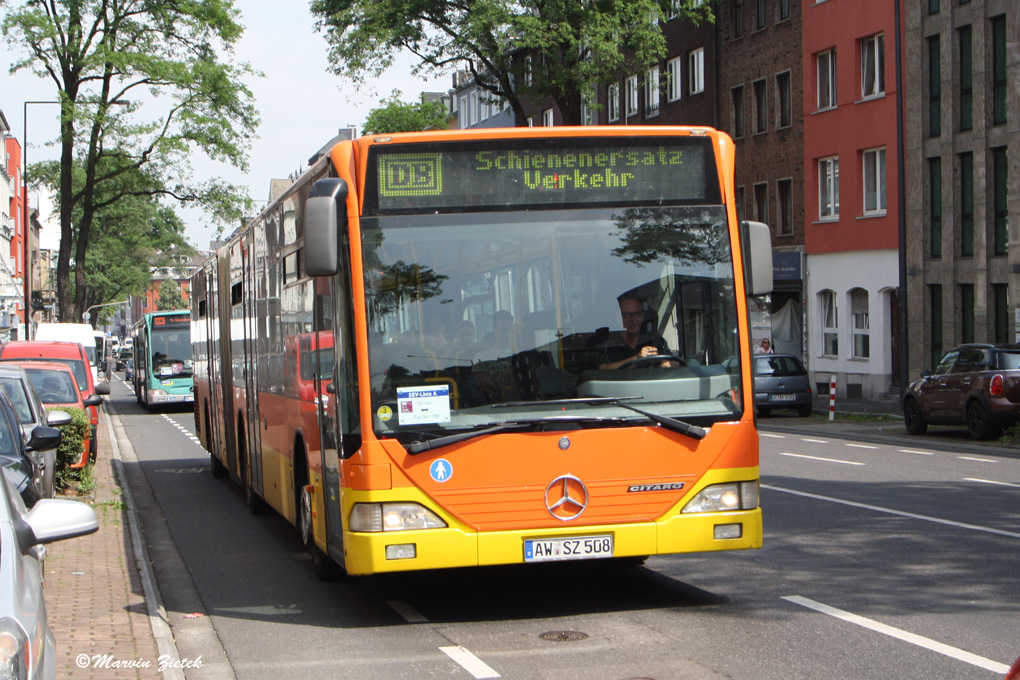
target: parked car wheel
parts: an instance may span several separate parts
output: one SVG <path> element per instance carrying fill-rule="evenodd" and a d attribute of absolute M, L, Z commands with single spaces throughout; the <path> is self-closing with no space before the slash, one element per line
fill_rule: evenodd
<path fill-rule="evenodd" d="M 812 413 L 812 406 L 808 405 L 797 408 L 797 412 L 800 417 L 809 417 Z"/>
<path fill-rule="evenodd" d="M 923 435 L 927 430 L 928 425 L 924 418 L 920 405 L 915 399 L 907 399 L 904 403 L 903 408 L 904 422 L 907 432 L 912 435 Z"/>
<path fill-rule="evenodd" d="M 967 406 L 967 425 L 971 438 L 978 440 L 985 440 L 997 438 L 1001 432 L 999 428 L 991 421 L 985 408 L 980 402 L 975 401 Z"/>

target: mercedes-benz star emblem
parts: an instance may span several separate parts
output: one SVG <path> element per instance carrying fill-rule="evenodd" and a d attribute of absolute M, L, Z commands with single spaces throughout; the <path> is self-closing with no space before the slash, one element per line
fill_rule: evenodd
<path fill-rule="evenodd" d="M 562 521 L 570 521 L 580 516 L 588 506 L 589 496 L 586 486 L 580 479 L 572 475 L 563 475 L 553 480 L 548 486 L 545 493 L 545 503 L 548 511 L 553 517 Z"/>

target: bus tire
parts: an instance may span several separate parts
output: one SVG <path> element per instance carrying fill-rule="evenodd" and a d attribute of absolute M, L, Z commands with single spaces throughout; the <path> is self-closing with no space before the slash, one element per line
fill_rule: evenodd
<path fill-rule="evenodd" d="M 219 479 L 226 478 L 228 475 L 228 470 L 216 456 L 216 455 L 210 452 L 211 466 L 212 474 L 214 478 Z"/>
<path fill-rule="evenodd" d="M 298 525 L 302 542 L 310 555 L 313 572 L 319 581 L 328 582 L 337 580 L 342 576 L 342 572 L 338 565 L 315 544 L 312 517 L 312 495 L 307 489 L 307 485 L 301 485 L 298 506 Z"/>
<path fill-rule="evenodd" d="M 302 543 L 308 552 L 311 559 L 313 571 L 318 580 L 325 582 L 335 581 L 344 575 L 338 564 L 316 545 L 314 538 L 314 531 L 312 501 L 312 494 L 308 487 L 309 474 L 307 470 L 307 461 L 303 444 L 299 440 L 295 445 L 295 475 L 294 480 L 296 505 L 297 525 Z"/>

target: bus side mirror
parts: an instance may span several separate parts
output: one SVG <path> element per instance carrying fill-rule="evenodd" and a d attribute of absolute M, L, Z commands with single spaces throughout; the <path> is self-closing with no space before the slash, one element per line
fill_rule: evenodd
<path fill-rule="evenodd" d="M 759 296 L 771 293 L 773 289 L 773 259 L 770 230 L 767 224 L 751 221 L 743 221 L 741 225 L 741 231 L 745 270 L 745 284 L 747 296 Z"/>
<path fill-rule="evenodd" d="M 330 276 L 339 272 L 339 237 L 341 220 L 346 216 L 345 204 L 349 188 L 344 180 L 337 178 L 320 179 L 312 186 L 305 204 L 305 226 L 304 247 L 305 271 L 311 276 Z"/>

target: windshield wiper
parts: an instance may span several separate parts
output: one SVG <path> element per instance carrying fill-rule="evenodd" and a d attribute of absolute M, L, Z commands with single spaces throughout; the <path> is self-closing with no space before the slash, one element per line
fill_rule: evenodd
<path fill-rule="evenodd" d="M 637 413 L 670 430 L 701 440 L 707 435 L 707 430 L 678 419 L 649 412 L 626 403 L 623 401 L 640 399 L 642 397 L 600 397 L 586 398 L 579 398 L 557 399 L 543 401 L 527 402 L 522 401 L 493 404 L 491 408 L 519 407 L 537 405 L 568 405 L 573 404 L 604 405 L 615 405 Z"/>
<path fill-rule="evenodd" d="M 548 423 L 581 422 L 614 423 L 621 424 L 627 422 L 622 418 L 606 418 L 576 415 L 558 415 L 541 418 L 511 420 L 480 429 L 450 435 L 442 436 L 429 440 L 413 442 L 406 446 L 409 454 L 414 455 L 486 435 L 543 425 Z"/>

